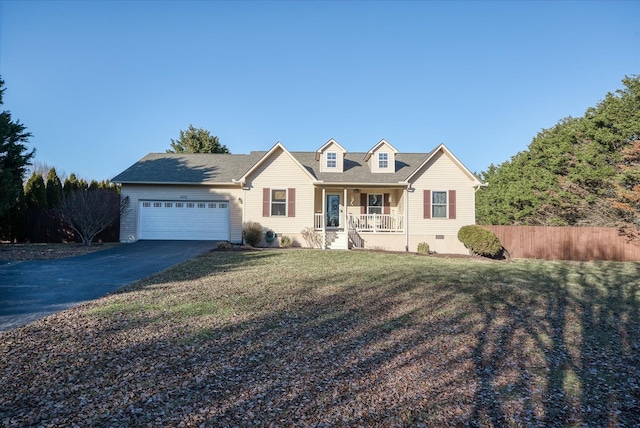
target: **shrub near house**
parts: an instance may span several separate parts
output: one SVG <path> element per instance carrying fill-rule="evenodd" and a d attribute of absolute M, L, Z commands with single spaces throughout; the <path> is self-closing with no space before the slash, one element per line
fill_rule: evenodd
<path fill-rule="evenodd" d="M 469 225 L 461 228 L 458 233 L 458 239 L 474 254 L 494 258 L 498 256 L 503 249 L 503 247 L 496 235 L 491 231 L 476 225 Z"/>

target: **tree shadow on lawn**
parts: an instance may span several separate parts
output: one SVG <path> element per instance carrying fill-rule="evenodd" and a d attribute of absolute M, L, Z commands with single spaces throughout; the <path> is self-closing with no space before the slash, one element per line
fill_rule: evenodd
<path fill-rule="evenodd" d="M 272 290 L 278 307 L 218 323 L 214 317 L 199 325 L 169 323 L 162 326 L 162 315 L 143 318 L 132 329 L 149 335 L 130 346 L 120 342 L 122 329 L 92 331 L 93 339 L 107 342 L 106 348 L 79 335 L 67 354 L 56 349 L 48 358 L 56 360 L 57 378 L 22 379 L 32 388 L 15 399 L 25 400 L 27 410 L 38 405 L 38 392 L 54 389 L 55 410 L 41 411 L 37 424 L 49 420 L 73 421 L 79 410 L 96 413 L 98 425 L 139 424 L 227 426 L 274 425 L 452 425 L 505 426 L 533 425 L 558 426 L 581 424 L 633 426 L 640 422 L 638 384 L 640 325 L 637 296 L 640 268 L 637 264 L 524 262 L 496 264 L 438 261 L 404 256 L 362 255 L 368 265 L 355 264 L 347 270 L 337 267 L 330 274 L 294 275 L 290 286 Z M 197 273 L 190 279 L 262 268 L 279 260 L 266 254 L 230 256 L 214 268 Z M 373 264 L 407 263 L 409 268 L 370 269 Z M 19 408 L 10 413 L 0 404 L 0 416 L 21 414 Z M 159 277 L 145 286 L 167 286 Z M 75 381 L 64 376 L 75 371 Z M 327 262 L 339 263 L 333 254 Z"/>

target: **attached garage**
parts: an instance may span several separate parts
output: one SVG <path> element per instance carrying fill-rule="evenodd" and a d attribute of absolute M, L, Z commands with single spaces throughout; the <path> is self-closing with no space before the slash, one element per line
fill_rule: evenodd
<path fill-rule="evenodd" d="M 157 240 L 229 240 L 229 201 L 163 201 L 141 200 L 139 204 L 139 227 L 140 239 Z"/>

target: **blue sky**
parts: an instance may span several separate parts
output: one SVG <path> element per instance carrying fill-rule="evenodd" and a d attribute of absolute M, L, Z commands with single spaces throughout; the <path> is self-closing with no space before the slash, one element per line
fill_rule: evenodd
<path fill-rule="evenodd" d="M 99 180 L 111 178 L 150 152 L 164 152 L 189 124 L 209 130 L 236 154 L 268 149 L 280 140 L 290 151 L 314 151 L 333 137 L 350 152 L 367 151 L 383 137 L 401 152 L 425 152 L 444 142 L 471 171 L 482 172 L 492 163 L 500 164 L 526 148 L 540 130 L 551 127 L 566 116 L 581 116 L 609 93 L 621 88 L 623 76 L 640 74 L 640 1 L 439 2 L 433 1 L 390 2 L 150 1 L 0 1 L 0 72 L 6 87 L 3 109 L 8 110 L 34 134 L 29 144 L 37 149 L 36 160 L 55 167 L 59 172 Z"/>

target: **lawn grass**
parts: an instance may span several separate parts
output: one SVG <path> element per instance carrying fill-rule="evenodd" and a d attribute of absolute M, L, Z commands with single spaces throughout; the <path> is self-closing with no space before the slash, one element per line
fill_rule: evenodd
<path fill-rule="evenodd" d="M 3 425 L 220 426 L 463 426 L 636 426 L 640 424 L 640 272 L 639 263 L 518 261 L 506 262 L 353 251 L 277 250 L 238 252 L 212 252 L 134 284 L 100 300 L 0 334 L 0 420 Z"/>

